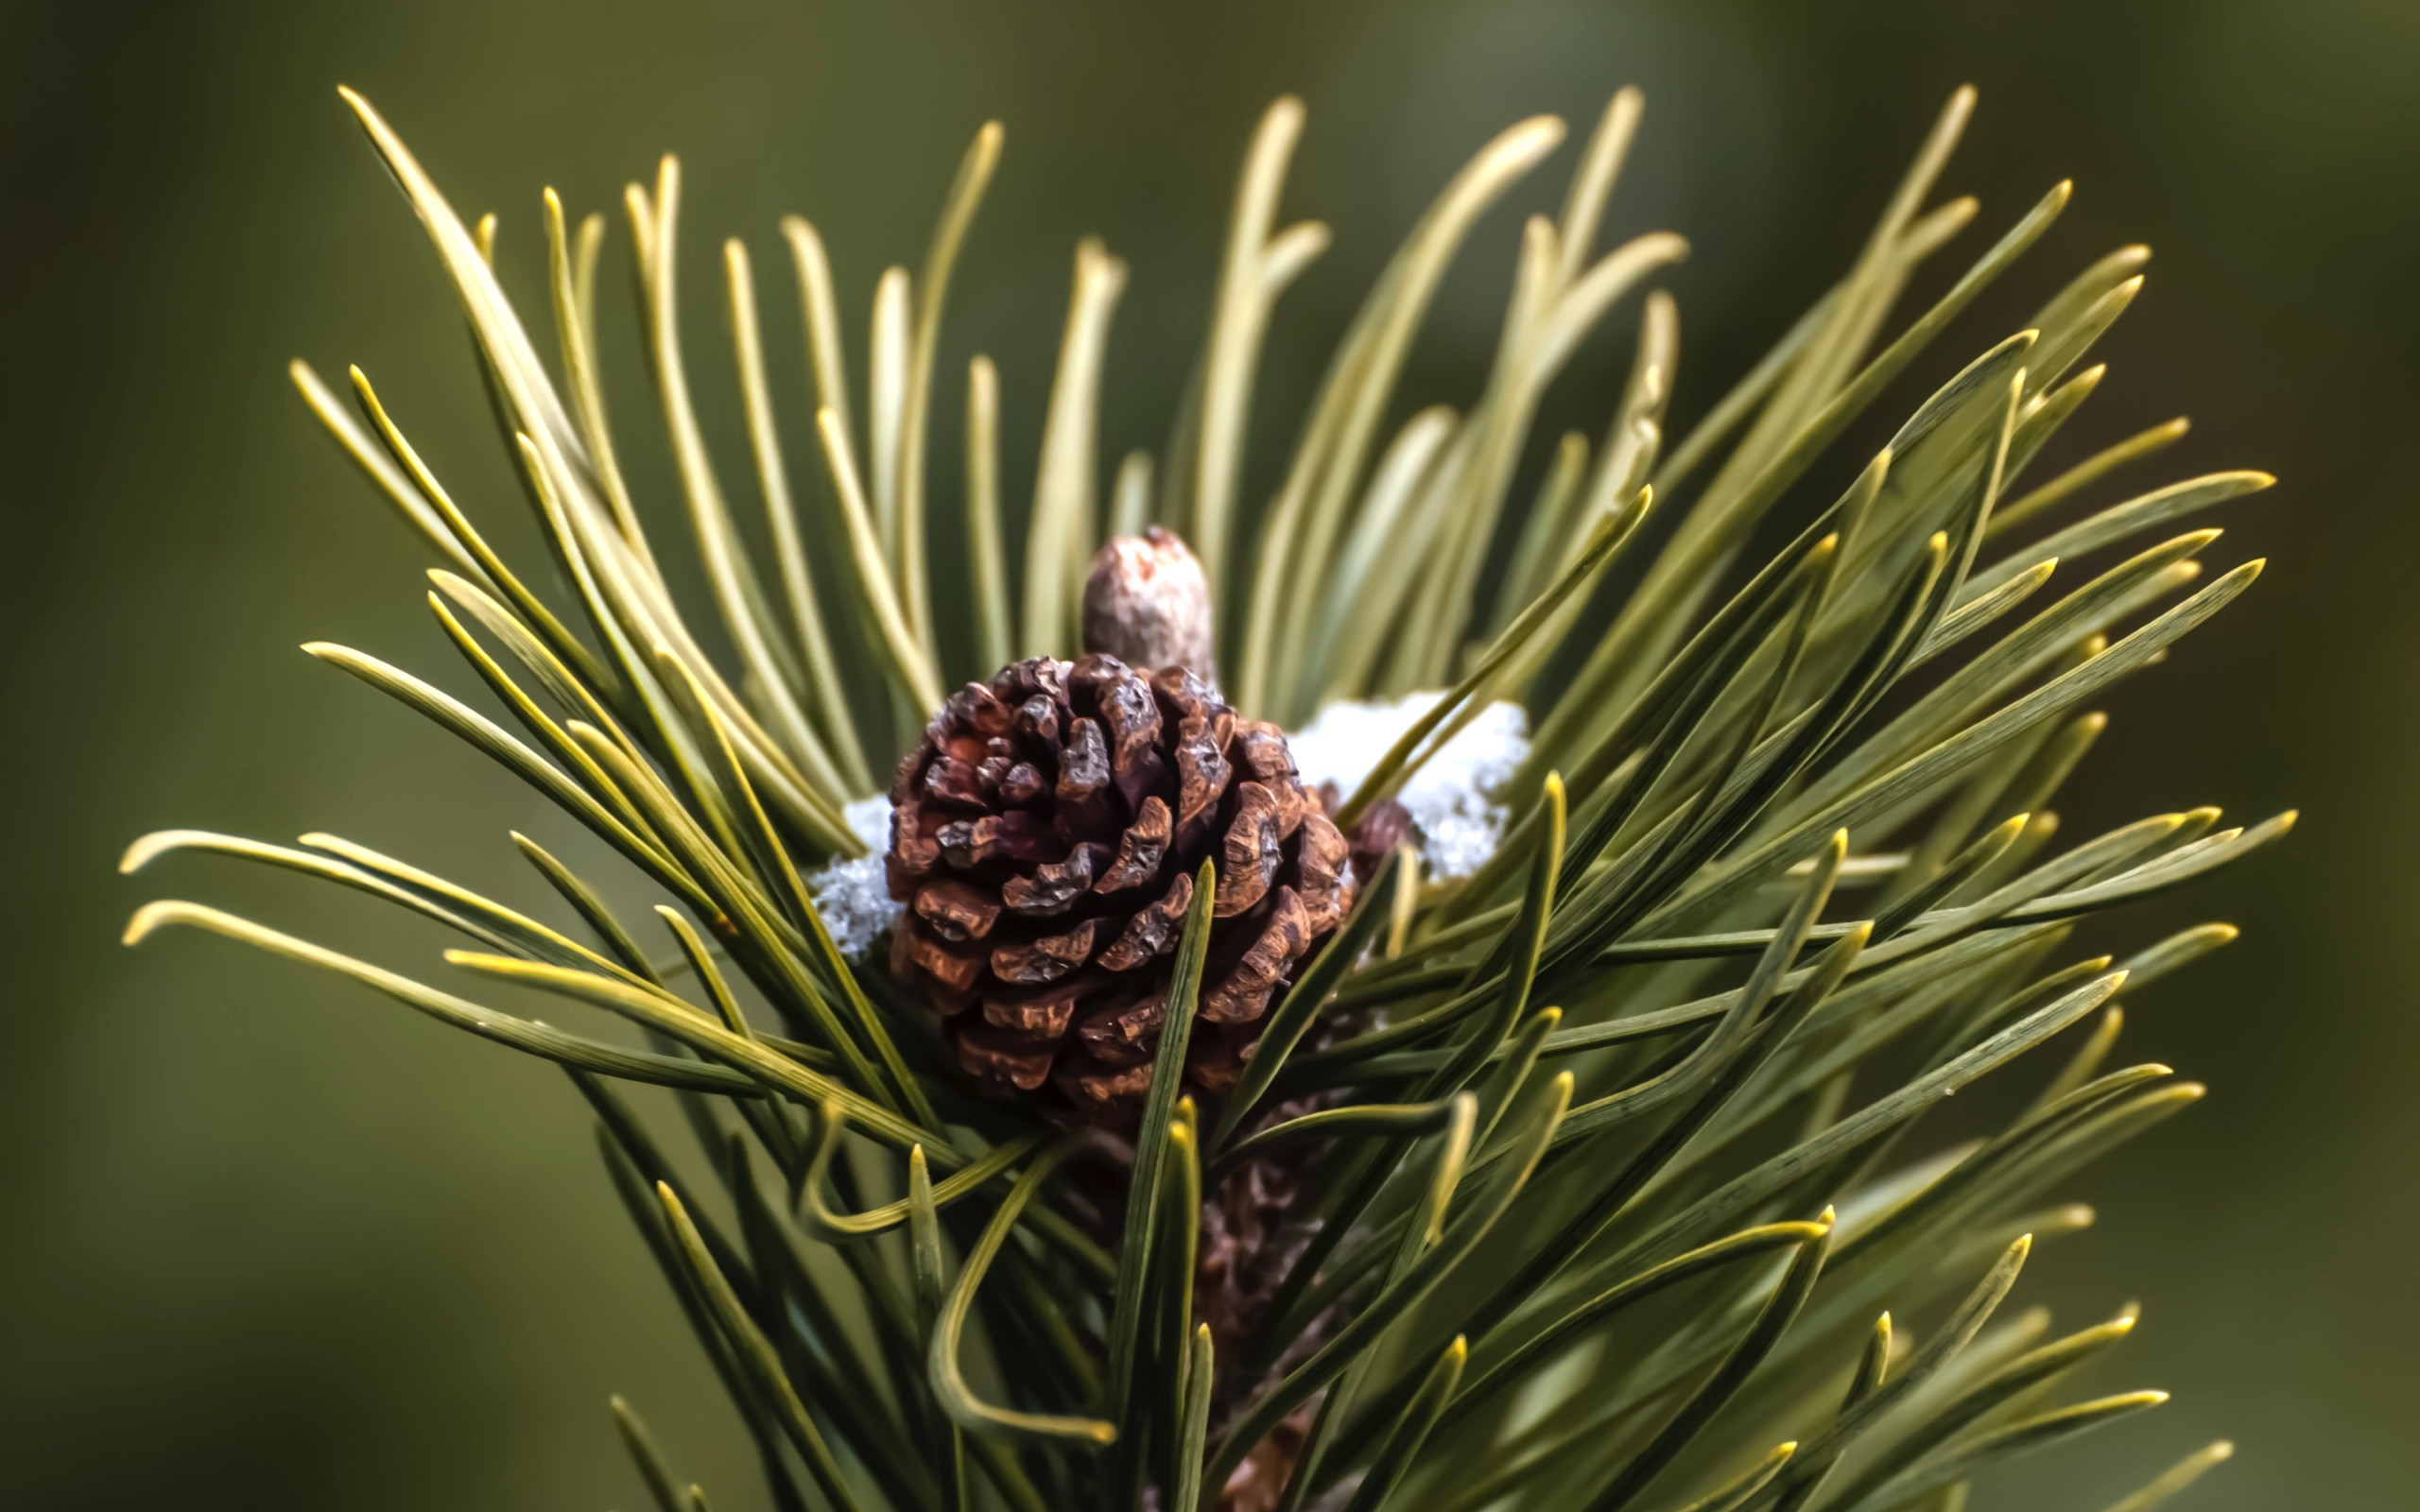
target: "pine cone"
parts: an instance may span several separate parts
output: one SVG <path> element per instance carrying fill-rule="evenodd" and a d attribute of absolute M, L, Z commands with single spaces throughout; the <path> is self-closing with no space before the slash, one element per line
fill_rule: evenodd
<path fill-rule="evenodd" d="M 1211 940 L 1186 1064 L 1188 1084 L 1212 1098 L 1232 1089 L 1267 1013 L 1301 965 L 1349 909 L 1355 890 L 1346 840 L 1299 782 L 1282 730 L 1238 717 L 1210 686 L 1182 667 L 1146 675 L 1105 654 L 1071 664 L 1044 657 L 1018 662 L 950 697 L 896 774 L 888 877 L 892 897 L 909 906 L 892 930 L 892 974 L 927 994 L 969 1074 L 1028 1093 L 1050 1088 L 1063 1111 L 1088 1122 L 1119 1124 L 1136 1117 L 1149 1089 L 1179 940 L 1201 860 L 1214 858 L 1219 871 Z"/>

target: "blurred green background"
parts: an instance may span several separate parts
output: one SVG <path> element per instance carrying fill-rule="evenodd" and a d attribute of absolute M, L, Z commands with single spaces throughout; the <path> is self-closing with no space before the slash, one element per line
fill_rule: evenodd
<path fill-rule="evenodd" d="M 2113 703 L 2116 723 L 2068 805 L 2080 831 L 2194 801 L 2308 815 L 2291 843 L 2138 926 L 2234 919 L 2245 941 L 2135 1005 L 2129 1047 L 2212 1082 L 2216 1096 L 2077 1184 L 2103 1222 L 2046 1253 L 2025 1285 L 2075 1320 L 2141 1296 L 2149 1311 L 2117 1384 L 2172 1387 L 2171 1406 L 1988 1487 L 1980 1506 L 2094 1507 L 2202 1440 L 2233 1435 L 2240 1455 L 2180 1506 L 2398 1507 L 2420 1503 L 2420 1289 L 2411 1284 L 2420 1102 L 2413 1094 L 2411 744 L 2420 733 L 2412 460 L 2420 384 L 2420 8 L 2378 1 L 1972 5 L 1426 0 L 1402 5 L 507 3 L 14 4 L 0 9 L 0 662 L 6 674 L 8 1038 L 0 1070 L 0 1503 L 12 1507 L 600 1508 L 637 1501 L 602 1405 L 625 1390 L 724 1506 L 754 1505 L 738 1435 L 596 1168 L 585 1116 L 559 1074 L 287 966 L 194 936 L 124 953 L 115 931 L 147 896 L 204 896 L 389 960 L 431 941 L 345 899 L 191 859 L 125 881 L 111 865 L 134 834 L 185 823 L 278 837 L 322 827 L 532 902 L 501 832 L 563 828 L 475 757 L 293 648 L 325 635 L 462 683 L 420 605 L 419 558 L 293 401 L 285 361 L 359 362 L 472 507 L 518 520 L 458 318 L 421 235 L 332 94 L 341 80 L 377 100 L 463 211 L 498 210 L 509 287 L 539 298 L 539 186 L 603 210 L 666 148 L 684 154 L 692 363 L 711 411 L 731 411 L 710 251 L 724 233 L 752 240 L 786 391 L 800 372 L 777 215 L 808 213 L 831 243 L 859 355 L 864 304 L 882 265 L 917 260 L 958 154 L 982 119 L 1006 122 L 1009 154 L 954 292 L 943 372 L 979 347 L 1002 364 L 1013 478 L 1028 477 L 1077 234 L 1098 232 L 1134 269 L 1114 343 L 1104 447 L 1157 446 L 1204 323 L 1227 195 L 1257 111 L 1288 90 L 1311 109 L 1287 207 L 1331 222 L 1337 245 L 1281 308 L 1255 440 L 1260 492 L 1328 344 L 1426 198 L 1495 129 L 1537 110 L 1586 124 L 1623 82 L 1647 90 L 1647 125 L 1611 229 L 1685 232 L 1679 413 L 1691 417 L 1843 266 L 1939 102 L 1970 79 L 1983 103 L 1944 191 L 1979 193 L 1993 228 L 2065 174 L 2081 193 L 2051 238 L 1917 375 L 1935 382 L 2094 255 L 2134 239 L 2155 248 L 2149 293 L 2105 348 L 2115 372 L 2063 456 L 2183 411 L 2197 422 L 2174 468 L 2269 467 L 2284 486 L 2232 511 L 2219 562 L 2274 554 L 2256 593 Z M 1521 215 L 1560 196 L 1570 146 L 1474 239 L 1404 390 L 1462 402 L 1483 373 Z M 1569 376 L 1540 431 L 1600 422 L 1628 355 L 1621 319 Z M 646 431 L 617 213 L 606 308 L 626 432 Z"/>

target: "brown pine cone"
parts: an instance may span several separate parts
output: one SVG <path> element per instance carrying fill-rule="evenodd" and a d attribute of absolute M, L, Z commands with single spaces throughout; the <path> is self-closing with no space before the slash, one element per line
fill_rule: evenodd
<path fill-rule="evenodd" d="M 1211 944 L 1187 1057 L 1187 1083 L 1211 1097 L 1232 1089 L 1270 1005 L 1349 908 L 1355 892 L 1346 840 L 1299 782 L 1282 730 L 1238 717 L 1213 688 L 1181 667 L 1147 675 L 1103 654 L 1071 664 L 1044 657 L 1018 662 L 950 697 L 893 780 L 890 892 L 908 906 L 893 929 L 890 970 L 938 1008 L 963 1069 L 988 1082 L 1057 1098 L 1061 1110 L 1089 1122 L 1124 1123 L 1138 1115 L 1150 1084 L 1180 936 L 1201 859 L 1218 863 Z"/>

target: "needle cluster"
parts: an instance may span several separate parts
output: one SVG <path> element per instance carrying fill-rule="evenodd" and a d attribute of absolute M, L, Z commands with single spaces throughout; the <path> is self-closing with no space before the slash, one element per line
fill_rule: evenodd
<path fill-rule="evenodd" d="M 1999 1465 L 2156 1404 L 2158 1391 L 2079 1397 L 2067 1386 L 2129 1332 L 2133 1311 L 2069 1333 L 2007 1300 L 2033 1249 L 2092 1221 L 2058 1193 L 2074 1170 L 2195 1101 L 2200 1086 L 2118 1055 L 2125 999 L 2235 936 L 2212 923 L 2109 956 L 2070 948 L 2080 923 L 2235 862 L 2287 831 L 2191 807 L 2067 837 L 2053 804 L 2106 725 L 2099 705 L 2250 585 L 2258 561 L 2204 571 L 2221 535 L 2198 517 L 2272 480 L 2227 471 L 2090 504 L 2105 478 L 2177 440 L 2182 421 L 2030 478 L 2106 374 L 2085 359 L 2141 288 L 2142 248 L 2111 252 L 1929 390 L 1878 451 L 1840 458 L 1852 434 L 2061 213 L 2056 184 L 1910 318 L 1900 305 L 1979 208 L 1931 196 L 1973 102 L 1953 97 L 1851 264 L 1717 404 L 1672 430 L 1678 306 L 1654 282 L 1685 249 L 1663 232 L 1597 249 L 1641 105 L 1623 91 L 1582 146 L 1561 214 L 1527 222 L 1494 363 L 1466 408 L 1410 404 L 1398 380 L 1442 278 L 1488 209 L 1564 140 L 1551 117 L 1513 125 L 1443 186 L 1345 330 L 1281 466 L 1250 466 L 1253 379 L 1275 305 L 1329 238 L 1276 215 L 1304 109 L 1272 106 L 1247 152 L 1198 374 L 1158 455 L 1132 454 L 1103 489 L 1098 404 L 1123 264 L 1080 243 L 1036 478 L 1012 490 L 998 468 L 998 374 L 980 354 L 964 366 L 965 478 L 927 476 L 947 294 L 1003 138 L 977 135 L 919 269 L 891 268 L 875 287 L 865 383 L 854 387 L 821 233 L 786 220 L 813 393 L 772 391 L 749 249 L 721 249 L 748 455 L 713 455 L 694 407 L 677 300 L 681 173 L 671 159 L 623 204 L 649 370 L 680 496 L 640 499 L 618 461 L 596 335 L 605 221 L 544 198 L 548 306 L 525 321 L 496 280 L 494 218 L 466 224 L 369 102 L 345 94 L 451 277 L 545 561 L 507 563 L 356 368 L 342 387 L 294 365 L 302 398 L 432 560 L 429 607 L 478 685 L 468 696 L 350 647 L 305 649 L 467 742 L 596 837 L 569 857 L 515 833 L 543 902 L 525 909 L 331 834 L 287 846 L 183 830 L 139 840 L 126 869 L 193 851 L 285 868 L 423 915 L 459 936 L 445 988 L 193 902 L 145 906 L 128 938 L 186 925 L 302 962 L 562 1070 L 595 1110 L 604 1165 L 761 1454 L 766 1497 L 781 1509 L 1551 1512 L 1940 1512 Z M 1285 968 L 1288 984 L 1213 1079 L 1184 1077 L 1196 1006 L 1224 984 L 1214 922 L 1243 879 L 1207 850 L 1170 908 L 1164 1018 L 1126 1129 L 1072 1125 L 968 1075 L 926 1006 L 831 937 L 807 878 L 868 849 L 851 820 L 956 687 L 1028 658 L 1075 658 L 1086 571 L 1102 541 L 1158 525 L 1192 542 L 1219 619 L 1215 700 L 1255 728 L 1296 731 L 1338 700 L 1427 700 L 1333 817 L 1348 834 L 1488 710 L 1519 703 L 1533 730 L 1493 854 L 1448 876 L 1397 847 Z M 1601 433 L 1531 444 L 1537 404 L 1587 335 L 1635 300 L 1637 355 Z M 704 1507 L 618 1399 L 621 1433 L 661 1512 Z M 681 602 L 649 529 L 677 510 L 703 569 L 704 603 Z M 2226 1454 L 2217 1444 L 2117 1504 L 2141 1512 Z M 942 531 L 968 541 L 963 580 L 927 561 Z M 566 1002 L 562 1026 L 513 1010 L 530 989 Z"/>

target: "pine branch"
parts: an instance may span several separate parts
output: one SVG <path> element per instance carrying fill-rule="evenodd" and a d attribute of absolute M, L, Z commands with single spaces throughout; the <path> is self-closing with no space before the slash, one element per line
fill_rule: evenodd
<path fill-rule="evenodd" d="M 303 401 L 434 562 L 431 610 L 509 724 L 417 674 L 335 644 L 304 648 L 461 738 L 607 843 L 609 877 L 510 836 L 575 921 L 559 925 L 355 843 L 315 833 L 294 848 L 187 830 L 137 840 L 123 870 L 190 853 L 249 860 L 356 890 L 463 936 L 448 965 L 639 1026 L 567 1031 L 195 902 L 147 905 L 127 940 L 187 925 L 319 968 L 491 1041 L 564 1065 L 598 1114 L 610 1175 L 759 1449 L 773 1502 L 900 1512 L 1673 1508 L 1806 1512 L 1950 1504 L 2004 1461 L 2157 1404 L 2156 1391 L 2051 1402 L 2071 1370 L 2122 1343 L 2133 1314 L 2046 1343 L 2046 1316 L 1989 1327 L 2032 1246 L 2089 1223 L 2057 1183 L 2202 1094 L 2164 1065 L 2105 1070 L 2141 990 L 2236 936 L 2204 924 L 2128 956 L 2064 959 L 2071 923 L 2192 883 L 2284 835 L 2293 816 L 2223 828 L 2216 809 L 2159 814 L 2059 850 L 2052 802 L 2107 723 L 2095 706 L 2250 586 L 2256 559 L 2195 589 L 2215 526 L 2137 549 L 2147 533 L 2267 489 L 2267 473 L 2221 471 L 2062 515 L 2186 429 L 2156 426 L 2027 488 L 2024 476 L 2104 380 L 2082 362 L 2141 292 L 2140 248 L 2100 259 L 1929 393 L 1840 497 L 1807 499 L 1804 479 L 2040 238 L 2070 195 L 2057 184 L 1911 321 L 1894 316 L 1913 273 L 1975 217 L 1971 199 L 1925 208 L 1974 103 L 1955 95 L 1852 265 L 1720 404 L 1665 447 L 1679 313 L 1656 279 L 1685 249 L 1663 232 L 1595 249 L 1642 107 L 1623 91 L 1583 149 L 1560 215 L 1529 223 L 1494 365 L 1470 412 L 1420 408 L 1382 445 L 1410 344 L 1481 214 L 1562 141 L 1550 117 L 1512 127 L 1449 183 L 1366 296 L 1281 464 L 1246 423 L 1276 301 L 1328 243 L 1324 226 L 1279 215 L 1304 106 L 1272 106 L 1246 156 L 1202 356 L 1163 452 L 1128 451 L 1104 521 L 1100 388 L 1124 264 L 1081 243 L 1035 481 L 1004 497 L 995 369 L 969 363 L 966 583 L 936 575 L 927 444 L 947 352 L 945 299 L 1003 138 L 985 125 L 957 173 L 920 270 L 879 281 L 867 391 L 851 395 L 823 237 L 788 219 L 812 394 L 774 392 L 747 247 L 723 248 L 737 373 L 771 560 L 739 528 L 687 383 L 678 323 L 679 165 L 626 192 L 647 350 L 681 498 L 633 497 L 608 421 L 594 288 L 604 221 L 544 199 L 560 384 L 495 278 L 493 219 L 467 228 L 384 117 L 344 94 L 450 277 L 556 574 L 506 562 L 354 369 L 357 417 L 298 361 Z M 1087 565 L 1106 536 L 1157 520 L 1190 534 L 1223 626 L 1228 686 L 1153 668 L 1067 692 Z M 1534 727 L 1492 857 L 1453 876 L 1427 866 L 1394 800 L 1505 699 Z M 1331 700 L 1370 700 L 1443 685 L 1329 814 L 1301 789 L 1284 736 Z M 1635 357 L 1599 443 L 1530 431 L 1575 345 L 1634 293 L 1646 306 Z M 688 1184 L 612 1081 L 672 1088 L 713 1176 Z M 660 1512 L 707 1505 L 618 1397 L 619 1435 Z M 648 526 L 677 507 L 704 566 L 705 603 L 679 602 Z M 885 886 L 913 896 L 886 953 L 825 916 Z M 794 490 L 777 417 L 804 403 L 832 488 Z M 2057 1046 L 2010 1116 L 1950 1096 Z M 656 963 L 605 901 L 648 890 L 679 953 Z M 1115 1056 L 1077 1104 L 1053 1056 L 1096 1027 Z M 1069 1024 L 1104 969 L 1158 986 L 1103 1017 Z M 1653 503 L 1671 528 L 1631 584 L 1607 572 Z M 2225 1457 L 2221 1442 L 2113 1508 L 2142 1512 Z M 2120 544 L 2135 553 L 2020 619 L 2037 591 Z M 1035 655 L 943 703 L 961 630 L 979 669 Z M 959 853 L 954 891 L 919 882 L 920 846 Z M 1106 874 L 1157 902 L 1080 902 Z M 931 717 L 890 800 L 870 791 Z M 1746 557 L 1773 520 L 1799 533 L 1762 564 Z M 1115 809 L 1114 845 L 1070 838 Z M 1005 909 L 1027 933 L 977 945 Z"/>

